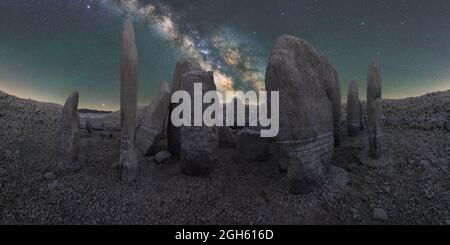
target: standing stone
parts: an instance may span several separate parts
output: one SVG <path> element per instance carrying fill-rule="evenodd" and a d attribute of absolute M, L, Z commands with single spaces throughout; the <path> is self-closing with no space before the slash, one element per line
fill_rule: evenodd
<path fill-rule="evenodd" d="M 170 101 L 170 95 L 169 88 L 166 82 L 161 83 L 160 94 L 152 101 L 150 105 L 145 108 L 144 113 L 144 117 L 142 125 L 138 129 L 136 135 L 136 146 L 143 155 L 147 155 L 151 154 L 153 148 L 158 144 L 164 135 L 164 131 L 166 127 L 168 116 Z"/>
<path fill-rule="evenodd" d="M 182 86 L 182 76 L 187 73 L 191 71 L 198 70 L 202 70 L 199 64 L 196 60 L 192 59 L 183 59 L 177 62 L 173 77 L 172 84 L 172 93 L 176 92 L 180 90 Z M 178 158 L 180 157 L 180 148 L 181 146 L 180 133 L 181 127 L 175 127 L 172 123 L 170 119 L 170 115 L 173 109 L 180 105 L 177 103 L 170 103 L 169 119 L 167 129 L 168 146 L 170 153 L 174 156 Z"/>
<path fill-rule="evenodd" d="M 57 137 L 57 141 L 58 153 L 63 160 L 69 162 L 74 162 L 78 160 L 79 148 L 80 135 L 79 130 L 80 122 L 78 111 L 77 112 L 79 97 L 79 92 L 75 91 L 68 97 L 62 110 L 61 115 L 58 122 Z"/>
<path fill-rule="evenodd" d="M 218 153 L 218 131 L 216 127 L 198 126 L 193 126 L 189 127 L 181 127 L 181 150 L 180 152 L 181 168 L 182 173 L 192 176 L 197 176 L 201 177 L 209 175 L 211 170 L 217 161 Z M 202 83 L 202 95 L 210 91 L 216 91 L 216 88 L 212 72 L 207 72 L 198 70 L 187 73 L 182 76 L 182 84 L 181 89 L 187 92 L 191 95 L 191 108 L 193 108 L 194 98 L 194 83 Z M 210 105 L 208 104 L 203 104 L 203 111 Z M 194 119 L 194 110 L 192 109 L 191 113 L 192 114 L 191 118 Z"/>
<path fill-rule="evenodd" d="M 278 152 L 277 158 L 282 168 L 287 166 L 289 187 L 291 193 L 296 194 L 308 193 L 320 185 L 324 180 L 329 171 L 329 163 L 332 157 L 334 141 L 333 132 L 333 108 L 330 97 L 336 84 L 335 71 L 324 56 L 313 47 L 301 39 L 288 35 L 284 35 L 278 39 L 270 57 L 266 73 L 266 90 L 271 91 L 280 91 L 280 130 L 276 140 Z"/>
<path fill-rule="evenodd" d="M 342 102 L 341 97 L 340 82 L 338 74 L 336 70 L 327 61 L 325 56 L 321 56 L 324 58 L 323 63 L 329 67 L 325 70 L 332 69 L 334 73 L 326 79 L 330 84 L 326 89 L 329 99 L 332 104 L 333 123 L 333 127 L 334 145 L 339 146 L 340 145 L 341 131 L 341 114 Z"/>
<path fill-rule="evenodd" d="M 135 43 L 135 37 L 133 24 L 130 20 L 126 20 L 123 28 L 121 58 L 120 62 L 121 82 L 121 145 L 119 166 L 122 167 L 122 173 L 121 177 L 124 182 L 133 182 L 137 176 L 138 170 L 138 163 L 135 148 L 136 117 L 137 107 L 137 79 L 138 55 Z"/>
<path fill-rule="evenodd" d="M 89 135 L 93 134 L 92 133 L 92 124 L 90 119 L 88 118 L 85 123 L 85 128 L 88 132 Z"/>
<path fill-rule="evenodd" d="M 367 94 L 367 111 L 368 119 L 369 141 L 370 148 L 369 155 L 374 159 L 380 159 L 382 152 L 381 153 L 382 121 L 382 82 L 380 77 L 380 73 L 378 64 L 374 63 L 370 67 L 368 75 Z"/>
<path fill-rule="evenodd" d="M 348 88 L 347 107 L 347 126 L 348 132 L 350 136 L 354 136 L 358 135 L 360 130 L 361 130 L 361 104 L 359 99 L 358 90 L 358 86 L 356 81 L 351 81 Z"/>

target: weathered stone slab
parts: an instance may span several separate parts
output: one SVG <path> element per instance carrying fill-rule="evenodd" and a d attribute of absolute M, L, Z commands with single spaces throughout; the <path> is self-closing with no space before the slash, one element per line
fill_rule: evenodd
<path fill-rule="evenodd" d="M 197 70 L 198 71 L 202 69 L 199 64 L 196 60 L 192 59 L 183 59 L 178 61 L 173 75 L 172 86 L 172 93 L 179 91 L 182 87 L 182 76 L 188 72 Z M 181 127 L 175 127 L 172 123 L 170 119 L 168 122 L 167 131 L 168 145 L 170 153 L 175 157 L 179 158 L 180 154 L 180 150 L 181 144 L 180 137 Z M 180 104 L 177 103 L 170 103 L 170 109 L 169 116 L 172 111 L 175 108 Z"/>
<path fill-rule="evenodd" d="M 289 188 L 292 194 L 306 193 L 312 191 L 323 182 L 327 174 L 335 140 L 333 133 L 334 122 L 332 100 L 336 103 L 337 93 L 336 89 L 338 84 L 335 70 L 328 62 L 326 58 L 313 47 L 301 39 L 292 36 L 284 35 L 278 39 L 270 57 L 266 73 L 266 91 L 280 91 L 280 129 L 277 140 L 279 154 L 277 158 L 281 166 L 286 166 L 288 171 Z"/>
<path fill-rule="evenodd" d="M 80 125 L 79 121 L 80 121 L 77 109 L 78 109 L 79 94 L 77 90 L 68 97 L 62 110 L 61 115 L 58 122 L 57 135 L 57 143 L 58 153 L 61 158 L 65 161 L 70 162 L 74 162 L 78 160 L 80 135 L 79 129 Z"/>
<path fill-rule="evenodd" d="M 217 160 L 218 154 L 218 131 L 216 127 L 198 126 L 187 127 L 183 126 L 181 129 L 181 153 L 180 151 L 181 169 L 182 173 L 193 176 L 205 176 L 209 175 Z M 182 76 L 182 89 L 190 94 L 192 99 L 194 92 L 194 83 L 201 83 L 203 91 L 202 90 L 203 95 L 209 91 L 215 91 L 216 89 L 212 72 L 198 71 L 192 71 Z M 209 106 L 208 104 L 203 104 L 203 110 Z M 192 120 L 194 117 L 192 109 Z M 191 103 L 195 103 L 192 100 Z"/>
<path fill-rule="evenodd" d="M 163 131 L 167 129 L 167 123 L 169 110 L 170 100 L 170 94 L 169 89 L 167 83 L 161 83 L 160 92 L 150 105 L 145 108 L 144 113 L 144 118 L 141 126 L 137 129 L 136 138 L 136 146 L 139 151 L 144 155 L 149 155 L 152 151 L 152 147 L 156 147 L 162 139 L 166 135 Z"/>

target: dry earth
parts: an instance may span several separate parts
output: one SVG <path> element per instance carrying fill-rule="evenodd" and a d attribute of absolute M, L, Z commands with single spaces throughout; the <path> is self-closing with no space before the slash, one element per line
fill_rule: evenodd
<path fill-rule="evenodd" d="M 385 101 L 384 106 L 385 116 L 384 143 L 386 155 L 393 163 L 381 168 L 374 168 L 361 164 L 357 156 L 367 145 L 365 131 L 355 138 L 344 137 L 342 145 L 335 149 L 334 164 L 330 178 L 322 187 L 307 195 L 299 196 L 290 195 L 286 189 L 285 176 L 273 162 L 239 163 L 232 149 L 220 150 L 220 161 L 209 178 L 192 178 L 180 174 L 178 162 L 158 166 L 152 158 L 140 158 L 140 172 L 137 182 L 126 186 L 119 181 L 119 172 L 110 167 L 119 159 L 119 132 L 111 129 L 96 131 L 90 137 L 84 129 L 82 133 L 80 162 L 70 167 L 64 166 L 55 153 L 55 127 L 61 106 L 20 99 L 0 92 L 0 224 L 450 224 L 450 180 L 449 176 L 450 154 L 450 90 L 412 99 Z M 387 215 L 385 220 L 374 219 L 374 211 L 377 207 L 383 209 Z M 117 114 L 112 114 L 116 119 L 109 118 L 111 125 L 117 124 Z M 346 128 L 343 120 L 343 133 Z"/>

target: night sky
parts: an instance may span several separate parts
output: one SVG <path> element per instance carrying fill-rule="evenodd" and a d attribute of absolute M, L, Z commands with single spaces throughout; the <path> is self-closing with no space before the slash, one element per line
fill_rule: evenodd
<path fill-rule="evenodd" d="M 80 107 L 109 110 L 118 109 L 120 100 L 119 61 L 122 22 L 126 15 L 134 18 L 139 56 L 139 104 L 147 104 L 158 91 L 160 81 L 171 81 L 176 60 L 185 56 L 194 56 L 205 68 L 215 71 L 216 82 L 221 89 L 231 88 L 245 90 L 262 88 L 267 59 L 276 40 L 281 34 L 291 34 L 306 40 L 328 56 L 340 75 L 342 91 L 345 96 L 349 80 L 359 81 L 360 95 L 365 99 L 366 77 L 369 64 L 375 60 L 380 63 L 383 81 L 383 97 L 388 98 L 402 98 L 450 88 L 450 1 L 446 0 L 232 0 L 162 0 L 156 1 L 118 0 L 0 0 L 0 90 L 25 98 L 61 103 L 74 90 L 80 90 Z"/>

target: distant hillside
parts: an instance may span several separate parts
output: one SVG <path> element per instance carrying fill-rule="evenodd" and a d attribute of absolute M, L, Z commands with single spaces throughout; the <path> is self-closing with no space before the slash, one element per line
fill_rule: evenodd
<path fill-rule="evenodd" d="M 87 109 L 79 109 L 78 112 L 81 113 L 86 113 L 99 114 L 112 113 L 112 111 L 103 111 L 99 110 Z"/>
<path fill-rule="evenodd" d="M 396 100 L 384 100 L 383 107 L 384 116 L 383 120 L 385 125 L 391 127 L 400 127 L 427 130 L 437 130 L 450 131 L 450 90 L 446 91 L 427 94 L 422 96 Z M 38 123 L 54 120 L 58 117 L 62 106 L 56 104 L 39 102 L 28 99 L 22 99 L 5 93 L 0 90 L 0 118 L 9 116 L 16 118 L 18 122 L 27 117 L 31 117 Z M 78 110 L 85 114 L 92 114 L 90 115 L 109 113 L 106 117 L 99 119 L 89 116 L 80 118 L 82 127 L 85 121 L 90 118 L 94 125 L 99 125 L 98 128 L 110 128 L 119 129 L 120 119 L 120 112 L 107 112 L 85 109 Z M 142 120 L 144 110 L 144 106 L 138 106 L 138 126 Z M 363 116 L 365 122 L 366 120 L 366 105 L 363 101 Z M 346 118 L 345 111 L 345 104 L 342 109 L 343 112 L 342 119 L 344 123 Z"/>
<path fill-rule="evenodd" d="M 385 125 L 392 126 L 397 126 L 427 130 L 443 130 L 450 131 L 450 90 L 447 91 L 430 93 L 419 97 L 415 97 L 397 100 L 385 100 L 383 104 L 384 120 Z"/>

